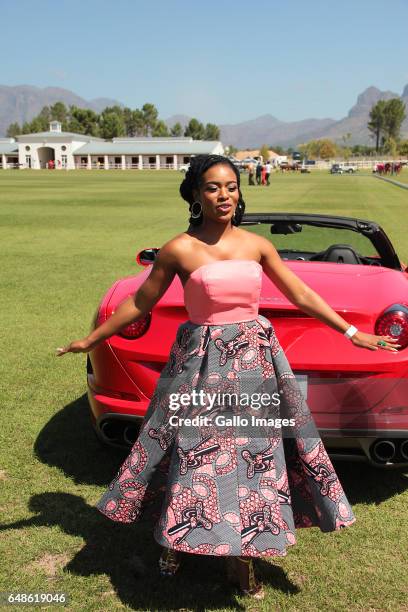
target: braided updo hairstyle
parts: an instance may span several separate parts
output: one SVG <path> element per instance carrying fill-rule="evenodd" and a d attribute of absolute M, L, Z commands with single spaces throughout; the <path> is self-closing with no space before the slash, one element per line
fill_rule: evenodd
<path fill-rule="evenodd" d="M 229 166 L 235 173 L 239 194 L 236 210 L 231 220 L 232 224 L 237 226 L 240 225 L 245 209 L 245 205 L 240 188 L 240 175 L 239 171 L 233 163 L 227 158 L 220 155 L 210 154 L 206 155 L 202 154 L 191 158 L 189 168 L 180 186 L 180 194 L 185 201 L 189 203 L 189 208 L 190 214 L 195 200 L 194 195 L 194 190 L 198 190 L 200 186 L 202 175 L 210 168 L 215 165 L 220 164 Z M 202 212 L 199 217 L 189 219 L 190 224 L 196 226 L 201 224 L 203 220 Z"/>

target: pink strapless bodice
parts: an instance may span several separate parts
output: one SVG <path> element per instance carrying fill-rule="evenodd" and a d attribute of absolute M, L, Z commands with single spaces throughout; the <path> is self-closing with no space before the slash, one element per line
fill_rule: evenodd
<path fill-rule="evenodd" d="M 253 320 L 258 316 L 258 309 L 262 280 L 262 266 L 254 260 L 218 260 L 201 266 L 192 272 L 187 281 L 184 288 L 184 297 L 185 305 L 190 321 L 199 324 L 222 324 Z"/>

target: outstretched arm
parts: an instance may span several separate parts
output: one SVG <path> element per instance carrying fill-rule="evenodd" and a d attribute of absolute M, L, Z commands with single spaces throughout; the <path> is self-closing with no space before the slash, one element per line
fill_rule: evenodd
<path fill-rule="evenodd" d="M 350 328 L 350 324 L 331 308 L 327 302 L 308 286 L 295 274 L 290 269 L 281 259 L 275 247 L 266 238 L 260 238 L 261 263 L 266 274 L 285 296 L 302 311 L 320 320 L 337 331 L 344 333 Z M 354 345 L 371 350 L 379 350 L 378 340 L 386 343 L 381 348 L 396 352 L 399 345 L 394 343 L 398 341 L 390 336 L 379 336 L 358 331 L 350 338 Z"/>
<path fill-rule="evenodd" d="M 153 307 L 169 287 L 176 273 L 176 266 L 174 254 L 170 248 L 164 246 L 159 252 L 155 260 L 150 274 L 133 296 L 129 296 L 126 300 L 122 302 L 110 318 L 83 339 L 74 341 L 62 348 L 57 349 L 57 357 L 69 352 L 88 352 L 95 348 L 99 343 L 117 333 L 120 329 L 145 316 Z"/>

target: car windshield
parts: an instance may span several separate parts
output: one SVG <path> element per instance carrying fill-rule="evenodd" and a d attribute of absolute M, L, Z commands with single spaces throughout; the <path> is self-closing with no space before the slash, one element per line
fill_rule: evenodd
<path fill-rule="evenodd" d="M 271 223 L 260 223 L 258 224 L 244 224 L 245 229 L 265 237 L 271 241 L 280 254 L 283 259 L 295 259 L 300 256 L 307 258 L 311 255 L 325 250 L 330 246 L 336 244 L 349 245 L 356 251 L 357 255 L 364 257 L 374 257 L 378 258 L 379 254 L 372 243 L 369 238 L 355 231 L 341 228 L 321 227 L 317 227 L 305 224 L 294 224 L 302 227 L 300 232 L 285 234 L 278 233 L 271 234 Z"/>

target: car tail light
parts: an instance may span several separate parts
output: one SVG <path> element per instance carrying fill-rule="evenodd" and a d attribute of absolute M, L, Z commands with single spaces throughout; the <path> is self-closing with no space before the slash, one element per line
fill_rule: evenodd
<path fill-rule="evenodd" d="M 400 350 L 408 346 L 408 304 L 394 304 L 386 309 L 379 317 L 375 326 L 375 331 L 376 335 L 390 336 L 397 339 L 399 344 L 401 345 Z"/>
<path fill-rule="evenodd" d="M 125 327 L 120 331 L 118 335 L 131 340 L 139 338 L 145 334 L 149 328 L 151 320 L 151 311 L 146 316 L 136 321 Z"/>

